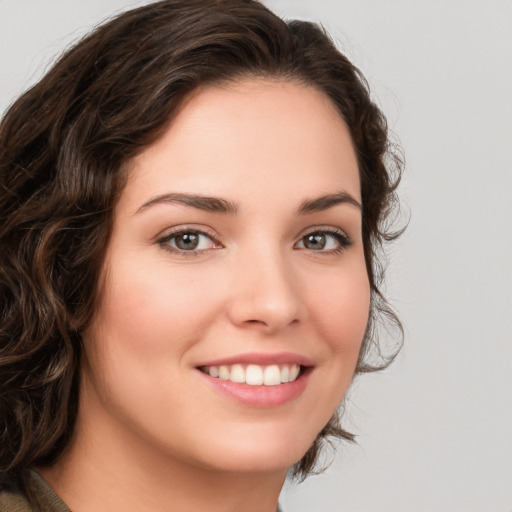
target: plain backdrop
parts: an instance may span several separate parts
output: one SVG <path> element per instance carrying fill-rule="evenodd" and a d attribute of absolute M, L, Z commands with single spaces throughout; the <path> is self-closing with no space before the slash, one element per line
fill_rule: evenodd
<path fill-rule="evenodd" d="M 385 372 L 359 378 L 348 397 L 346 422 L 358 436 L 358 445 L 340 445 L 328 471 L 299 485 L 287 484 L 281 496 L 285 512 L 512 512 L 512 244 L 511 240 L 512 150 L 512 1 L 506 0 L 267 0 L 267 4 L 284 17 L 321 21 L 344 52 L 366 73 L 375 99 L 384 111 L 406 155 L 406 176 L 401 187 L 405 218 L 410 214 L 409 228 L 399 243 L 391 248 L 387 293 L 406 326 L 405 346 L 398 360 Z M 0 0 L 0 113 L 16 96 L 41 76 L 59 52 L 103 19 L 126 8 L 148 2 L 113 0 Z"/>

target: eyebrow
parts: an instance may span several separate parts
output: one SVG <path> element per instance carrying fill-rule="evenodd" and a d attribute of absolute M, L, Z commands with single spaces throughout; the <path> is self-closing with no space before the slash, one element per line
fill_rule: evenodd
<path fill-rule="evenodd" d="M 136 212 L 136 215 L 152 206 L 162 204 L 179 204 L 191 207 L 208 212 L 235 215 L 238 211 L 238 206 L 233 202 L 220 198 L 200 195 L 180 193 L 167 193 L 152 198 L 139 207 Z M 350 204 L 362 210 L 361 204 L 353 197 L 348 193 L 343 191 L 304 201 L 299 207 L 298 212 L 301 215 L 305 215 L 323 211 L 340 204 Z"/>
<path fill-rule="evenodd" d="M 349 204 L 354 206 L 361 210 L 362 208 L 361 204 L 352 196 L 346 192 L 342 191 L 340 192 L 323 196 L 313 199 L 304 201 L 299 208 L 298 212 L 302 215 L 309 214 L 326 210 L 340 204 Z"/>
<path fill-rule="evenodd" d="M 200 195 L 177 193 L 169 193 L 167 194 L 160 195 L 151 199 L 138 208 L 136 214 L 141 212 L 154 205 L 161 204 L 179 204 L 214 213 L 228 214 L 233 215 L 237 213 L 238 209 L 237 205 L 235 203 L 219 198 Z"/>

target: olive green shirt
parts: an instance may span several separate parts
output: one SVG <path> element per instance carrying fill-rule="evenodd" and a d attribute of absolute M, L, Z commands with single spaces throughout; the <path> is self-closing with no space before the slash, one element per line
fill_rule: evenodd
<path fill-rule="evenodd" d="M 34 471 L 28 469 L 26 477 L 27 484 L 39 501 L 42 512 L 70 512 L 70 510 L 47 483 Z M 24 494 L 19 490 L 2 490 L 0 493 L 0 512 L 33 512 L 33 508 L 29 503 Z"/>
<path fill-rule="evenodd" d="M 28 470 L 26 479 L 27 483 L 38 499 L 43 512 L 71 512 L 67 506 L 44 480 L 34 470 Z M 0 493 L 0 512 L 32 512 L 34 510 L 22 492 L 18 490 L 2 490 Z M 279 506 L 276 512 L 281 512 Z"/>

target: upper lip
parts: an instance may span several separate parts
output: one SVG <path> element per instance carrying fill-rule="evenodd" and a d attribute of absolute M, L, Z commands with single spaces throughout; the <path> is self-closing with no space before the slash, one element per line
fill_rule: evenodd
<path fill-rule="evenodd" d="M 197 365 L 197 367 L 204 367 L 240 364 L 254 364 L 262 366 L 266 366 L 276 364 L 295 364 L 305 366 L 312 366 L 314 365 L 313 361 L 309 358 L 299 354 L 288 352 L 282 352 L 278 353 L 246 353 L 213 360 L 204 361 Z"/>

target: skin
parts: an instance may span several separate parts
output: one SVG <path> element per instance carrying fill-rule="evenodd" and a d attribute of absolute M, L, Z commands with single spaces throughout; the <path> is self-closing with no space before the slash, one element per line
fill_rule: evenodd
<path fill-rule="evenodd" d="M 114 226 L 104 266 L 103 296 L 94 320 L 83 335 L 85 350 L 81 381 L 81 399 L 75 438 L 57 465 L 40 471 L 74 512 L 162 510 L 209 511 L 274 511 L 287 469 L 302 457 L 338 406 L 351 382 L 368 318 L 370 294 L 361 238 L 361 211 L 355 203 L 341 202 L 310 213 L 297 213 L 304 201 L 342 192 L 361 202 L 357 162 L 347 127 L 328 98 L 316 89 L 295 83 L 267 80 L 247 79 L 236 83 L 199 89 L 188 98 L 162 137 L 131 161 L 126 186 L 116 207 Z M 201 362 L 248 353 L 274 354 L 288 351 L 309 358 L 314 366 L 302 395 L 278 407 L 251 407 L 215 391 L 196 368 Z M 160 202 L 154 199 L 168 193 L 191 194 L 220 198 L 236 206 L 237 213 L 217 213 L 170 201 Z M 176 239 L 161 241 L 178 227 L 206 231 L 197 252 L 176 250 Z M 352 241 L 344 248 L 332 234 L 324 234 L 325 249 L 311 248 L 305 235 L 327 230 L 338 230 Z"/>

